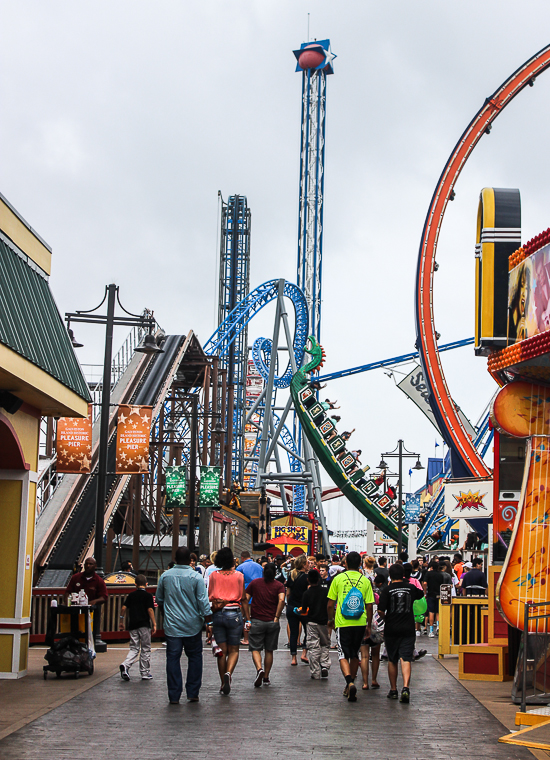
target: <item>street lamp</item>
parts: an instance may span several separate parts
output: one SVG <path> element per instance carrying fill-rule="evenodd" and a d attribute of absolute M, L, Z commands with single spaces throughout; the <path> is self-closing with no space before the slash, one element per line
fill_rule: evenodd
<path fill-rule="evenodd" d="M 399 439 L 396 449 L 390 452 L 384 452 L 381 456 L 381 462 L 378 469 L 386 469 L 387 467 L 383 457 L 397 457 L 398 459 L 398 546 L 398 557 L 402 550 L 402 532 L 403 528 L 402 519 L 402 462 L 404 457 L 413 458 L 417 459 L 415 466 L 411 469 L 420 470 L 424 469 L 420 462 L 420 455 L 416 453 L 410 452 L 405 448 L 403 440 Z"/>
<path fill-rule="evenodd" d="M 104 324 L 106 328 L 105 353 L 104 357 L 99 446 L 94 547 L 94 556 L 96 560 L 98 574 L 103 575 L 103 536 L 106 490 L 109 420 L 111 389 L 111 372 L 113 329 L 115 325 L 130 327 L 134 326 L 148 328 L 149 333 L 145 338 L 143 346 L 134 349 L 149 354 L 164 352 L 156 344 L 152 331 L 156 323 L 152 315 L 148 316 L 132 314 L 125 309 L 120 302 L 118 285 L 112 284 L 106 286 L 104 298 L 98 306 L 88 311 L 81 310 L 65 314 L 69 332 L 74 346 L 76 342 L 69 324 L 76 322 Z M 115 317 L 115 300 L 127 317 Z M 107 299 L 107 315 L 96 313 Z"/>

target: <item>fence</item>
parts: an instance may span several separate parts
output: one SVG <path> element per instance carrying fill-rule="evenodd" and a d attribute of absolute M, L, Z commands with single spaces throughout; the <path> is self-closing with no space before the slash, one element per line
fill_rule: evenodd
<path fill-rule="evenodd" d="M 439 635 L 438 654 L 439 658 L 452 654 L 458 654 L 460 645 L 483 643 L 484 638 L 484 622 L 488 617 L 482 613 L 488 609 L 489 601 L 487 597 L 454 597 L 451 605 L 439 605 Z"/>
<path fill-rule="evenodd" d="M 63 604 L 64 588 L 34 588 L 32 594 L 30 644 L 37 644 L 44 643 L 51 604 L 54 599 L 59 604 Z M 102 617 L 101 628 L 103 641 L 125 641 L 129 639 L 128 631 L 119 632 L 120 612 L 125 598 L 131 591 L 135 590 L 135 586 L 117 586 L 108 588 L 109 594 L 106 604 L 102 606 Z M 157 631 L 155 638 L 164 638 L 162 611 L 157 607 L 155 611 L 157 622 Z M 157 587 L 148 587 L 149 592 L 154 595 Z"/>

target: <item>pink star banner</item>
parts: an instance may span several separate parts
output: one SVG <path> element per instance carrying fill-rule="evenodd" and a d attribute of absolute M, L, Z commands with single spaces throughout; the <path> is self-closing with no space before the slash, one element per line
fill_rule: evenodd
<path fill-rule="evenodd" d="M 56 447 L 57 455 L 57 463 L 56 467 L 58 473 L 79 474 L 89 474 L 91 470 L 92 436 L 91 405 L 90 405 L 87 418 L 60 418 L 57 423 Z"/>
<path fill-rule="evenodd" d="M 116 474 L 141 474 L 149 472 L 149 443 L 151 427 L 152 411 L 152 406 L 119 405 L 118 413 L 116 459 Z"/>

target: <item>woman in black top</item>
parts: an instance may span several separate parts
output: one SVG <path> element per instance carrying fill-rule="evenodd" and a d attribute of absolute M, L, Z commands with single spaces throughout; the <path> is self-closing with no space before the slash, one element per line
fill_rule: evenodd
<path fill-rule="evenodd" d="M 295 565 L 289 578 L 286 583 L 287 591 L 287 600 L 286 615 L 290 630 L 289 640 L 291 657 L 291 665 L 297 666 L 297 650 L 301 620 L 299 616 L 294 613 L 294 608 L 302 606 L 302 597 L 308 586 L 307 574 L 305 572 L 305 568 L 307 564 L 307 558 L 305 554 L 299 556 L 295 561 Z M 304 633 L 303 637 L 304 645 L 301 658 L 301 661 L 308 665 L 307 650 L 305 646 L 306 636 L 306 623 L 303 622 Z"/>

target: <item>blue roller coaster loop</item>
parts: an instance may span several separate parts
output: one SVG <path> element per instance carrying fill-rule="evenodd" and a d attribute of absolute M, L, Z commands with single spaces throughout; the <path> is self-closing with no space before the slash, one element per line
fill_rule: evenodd
<path fill-rule="evenodd" d="M 209 355 L 216 354 L 224 356 L 227 352 L 237 336 L 260 310 L 269 303 L 277 298 L 279 280 L 271 280 L 259 286 L 238 304 L 208 340 L 204 346 L 205 353 Z M 295 327 L 293 345 L 295 360 L 298 367 L 302 365 L 308 330 L 308 312 L 305 297 L 301 289 L 295 284 L 285 281 L 283 295 L 292 301 L 295 312 Z M 289 386 L 293 374 L 290 360 L 285 371 L 280 377 L 276 377 L 275 384 L 277 388 L 284 388 Z M 267 373 L 267 366 L 262 358 L 257 368 L 261 371 L 262 366 Z"/>

